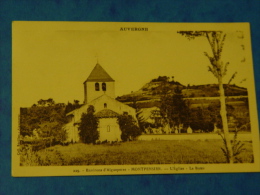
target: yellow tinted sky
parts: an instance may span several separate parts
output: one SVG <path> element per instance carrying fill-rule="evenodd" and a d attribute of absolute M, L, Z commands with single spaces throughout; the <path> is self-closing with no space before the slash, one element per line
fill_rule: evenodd
<path fill-rule="evenodd" d="M 40 99 L 53 98 L 56 102 L 66 103 L 75 99 L 83 101 L 83 83 L 87 78 L 97 62 L 97 56 L 100 64 L 110 75 L 116 82 L 116 96 L 126 94 L 139 89 L 150 80 L 159 76 L 174 76 L 176 80 L 183 84 L 202 84 L 217 83 L 216 79 L 208 70 L 209 61 L 203 54 L 204 50 L 210 52 L 209 44 L 205 38 L 200 38 L 190 41 L 176 32 L 180 30 L 222 30 L 226 32 L 227 36 L 223 53 L 223 60 L 231 62 L 228 68 L 228 74 L 225 78 L 225 83 L 229 80 L 232 74 L 236 71 L 239 73 L 232 83 L 243 86 L 251 85 L 253 81 L 251 58 L 250 37 L 248 24 L 191 24 L 121 23 L 70 22 L 19 22 L 17 21 L 13 23 L 13 60 L 13 95 L 18 106 L 23 107 L 30 106 L 35 103 Z M 120 31 L 120 27 L 148 27 L 149 31 L 142 32 L 132 31 Z M 244 39 L 238 38 L 242 34 L 236 31 L 244 31 Z M 247 78 L 247 80 L 240 85 L 240 80 Z M 241 45 L 245 45 L 245 50 L 243 50 Z M 240 62 L 245 58 L 245 62 Z"/>

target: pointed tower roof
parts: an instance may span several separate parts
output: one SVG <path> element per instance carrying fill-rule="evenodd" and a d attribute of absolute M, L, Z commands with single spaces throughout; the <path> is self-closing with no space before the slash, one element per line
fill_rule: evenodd
<path fill-rule="evenodd" d="M 114 81 L 114 79 L 112 79 L 110 75 L 97 63 L 95 67 L 94 68 L 85 82 L 90 81 L 101 81 L 99 82 L 108 81 Z"/>

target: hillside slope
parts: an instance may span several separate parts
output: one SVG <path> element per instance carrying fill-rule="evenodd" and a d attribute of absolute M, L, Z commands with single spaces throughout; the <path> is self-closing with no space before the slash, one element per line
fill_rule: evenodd
<path fill-rule="evenodd" d="M 176 88 L 179 88 L 182 92 L 184 98 L 208 97 L 218 97 L 219 95 L 218 84 L 195 85 L 191 85 L 185 86 L 178 82 L 179 81 L 170 80 L 170 78 L 165 76 L 160 76 L 156 79 L 153 79 L 138 90 L 129 94 L 123 95 L 116 98 L 118 101 L 123 102 L 131 106 L 135 106 L 131 104 L 140 103 L 147 104 L 140 107 L 150 107 L 155 106 L 159 103 L 162 96 L 167 95 L 173 95 Z M 234 85 L 228 85 L 224 84 L 225 96 L 247 96 L 247 89 L 245 88 Z"/>

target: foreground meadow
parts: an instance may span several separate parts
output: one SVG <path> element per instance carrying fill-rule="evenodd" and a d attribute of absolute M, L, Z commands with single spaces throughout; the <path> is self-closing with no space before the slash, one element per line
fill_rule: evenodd
<path fill-rule="evenodd" d="M 21 155 L 21 166 L 49 166 L 84 165 L 124 165 L 147 164 L 196 164 L 219 163 L 225 163 L 226 160 L 221 149 L 224 143 L 220 140 L 210 140 L 200 141 L 182 140 L 178 141 L 174 140 L 168 141 L 141 141 L 125 142 L 114 144 L 91 145 L 80 143 L 64 146 L 58 145 L 41 150 L 36 152 L 28 151 L 26 155 Z M 253 159 L 252 142 L 243 142 L 245 150 L 238 155 L 236 162 L 245 163 L 252 163 Z"/>

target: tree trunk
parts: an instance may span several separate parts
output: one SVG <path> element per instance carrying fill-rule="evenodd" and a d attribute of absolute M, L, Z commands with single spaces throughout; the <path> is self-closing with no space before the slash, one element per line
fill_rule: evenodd
<path fill-rule="evenodd" d="M 229 163 L 233 163 L 233 152 L 231 144 L 231 141 L 229 136 L 228 123 L 227 119 L 226 104 L 225 95 L 222 80 L 222 78 L 219 78 L 218 80 L 219 84 L 220 100 L 220 116 L 221 114 L 223 128 L 224 138 L 226 142 L 227 150 L 228 160 L 229 158 Z"/>

